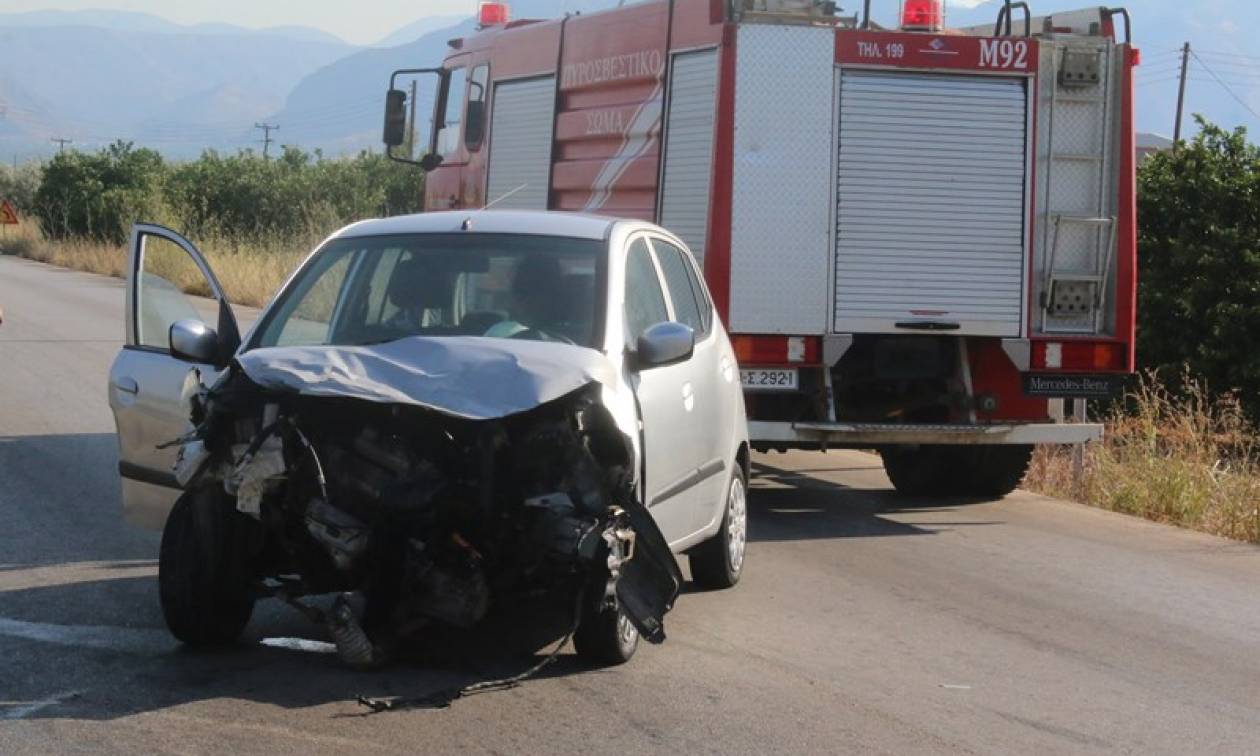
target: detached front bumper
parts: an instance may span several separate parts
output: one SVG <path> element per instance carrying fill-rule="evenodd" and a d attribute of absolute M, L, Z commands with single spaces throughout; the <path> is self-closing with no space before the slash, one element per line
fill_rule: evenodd
<path fill-rule="evenodd" d="M 1101 439 L 1104 425 L 1096 423 L 1053 423 L 966 425 L 942 424 L 887 424 L 873 423 L 775 422 L 749 421 L 749 431 L 752 447 L 801 446 L 834 446 L 937 445 L 1046 444 L 1074 444 Z"/>

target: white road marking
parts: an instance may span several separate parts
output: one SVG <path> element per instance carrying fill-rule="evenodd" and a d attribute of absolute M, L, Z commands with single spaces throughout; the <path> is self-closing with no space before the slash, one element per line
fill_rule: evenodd
<path fill-rule="evenodd" d="M 61 645 L 139 654 L 152 655 L 158 649 L 175 644 L 175 640 L 164 630 L 110 626 L 64 625 L 0 618 L 0 636 L 4 636 Z"/>
<path fill-rule="evenodd" d="M 70 699 L 80 696 L 85 691 L 79 689 L 56 694 L 42 700 L 29 702 L 20 702 L 0 701 L 0 707 L 15 707 L 4 711 L 0 711 L 0 719 L 9 720 L 16 720 L 25 718 L 43 709 L 60 704 Z"/>

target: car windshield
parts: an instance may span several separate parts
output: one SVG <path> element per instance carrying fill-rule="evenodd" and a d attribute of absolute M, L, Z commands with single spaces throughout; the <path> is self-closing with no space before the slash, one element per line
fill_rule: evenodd
<path fill-rule="evenodd" d="M 563 342 L 595 348 L 602 333 L 598 301 L 601 288 L 603 243 L 595 240 L 529 235 L 464 233 L 391 235 L 333 240 L 312 257 L 269 310 L 254 339 L 253 347 L 330 345 L 351 346 L 375 344 L 411 336 L 478 336 Z"/>

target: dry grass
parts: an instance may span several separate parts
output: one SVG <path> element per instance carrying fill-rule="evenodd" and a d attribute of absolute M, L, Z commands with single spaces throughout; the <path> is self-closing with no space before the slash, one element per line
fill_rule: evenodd
<path fill-rule="evenodd" d="M 1240 540 L 1260 543 L 1260 460 L 1256 429 L 1244 416 L 1235 397 L 1212 397 L 1202 382 L 1183 375 L 1181 391 L 1175 394 L 1149 374 L 1128 397 L 1129 412 L 1116 411 L 1105 418 L 1107 429 L 1104 441 L 1086 446 L 1082 481 L 1073 481 L 1071 448 L 1042 446 L 1036 453 L 1024 487 L 1048 495 L 1075 499 L 1091 505 Z"/>
<path fill-rule="evenodd" d="M 274 243 L 236 245 L 211 240 L 199 245 L 232 302 L 256 307 L 263 305 L 312 247 L 303 239 L 291 244 Z M 66 268 L 124 278 L 127 259 L 126 247 L 90 242 L 51 242 L 44 239 L 34 223 L 24 222 L 15 228 L 10 227 L 0 235 L 0 253 L 19 256 Z M 150 267 L 150 271 L 169 279 L 187 293 L 203 295 L 208 293 L 204 280 L 192 265 L 159 263 Z"/>

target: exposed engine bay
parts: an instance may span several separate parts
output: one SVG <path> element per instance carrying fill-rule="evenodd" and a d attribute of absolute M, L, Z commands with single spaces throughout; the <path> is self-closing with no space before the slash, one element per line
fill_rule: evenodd
<path fill-rule="evenodd" d="M 182 439 L 176 475 L 187 491 L 212 489 L 245 525 L 230 558 L 239 558 L 259 595 L 279 596 L 327 623 L 342 659 L 353 665 L 374 666 L 431 628 L 471 628 L 504 596 L 567 600 L 580 595 L 583 613 L 618 610 L 652 643 L 664 640 L 662 618 L 677 596 L 682 577 L 668 545 L 638 498 L 635 446 L 601 401 L 601 385 L 593 382 L 527 410 L 499 417 L 467 418 L 421 404 L 338 396 L 326 390 L 317 395 L 250 377 L 267 374 L 237 363 L 211 388 L 203 388 L 192 402 L 193 433 Z M 305 595 L 339 593 L 328 612 L 297 601 Z"/>

